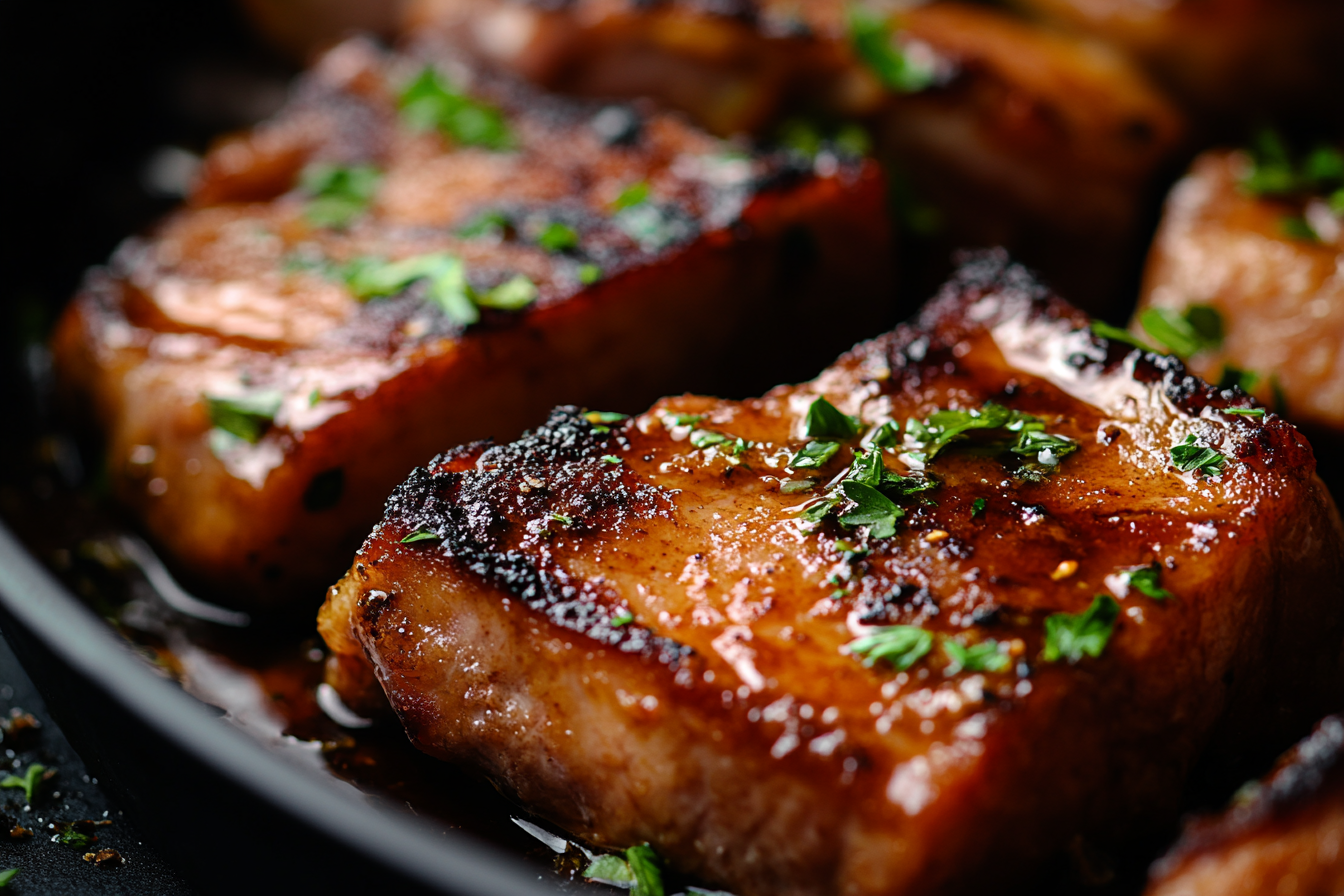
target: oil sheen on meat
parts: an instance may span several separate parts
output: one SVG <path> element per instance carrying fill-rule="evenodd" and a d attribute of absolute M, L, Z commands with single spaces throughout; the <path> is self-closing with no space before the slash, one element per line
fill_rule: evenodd
<path fill-rule="evenodd" d="M 386 699 L 420 750 L 478 768 L 533 810 L 592 843 L 616 848 L 647 841 L 674 867 L 744 896 L 982 892 L 986 873 L 1008 884 L 1074 836 L 1169 820 L 1187 768 L 1211 742 L 1231 751 L 1319 716 L 1321 703 L 1339 698 L 1341 675 L 1341 527 L 1305 439 L 1280 417 L 1227 414 L 1252 402 L 1188 376 L 1179 361 L 1093 336 L 1085 318 L 998 254 L 973 258 L 914 323 L 859 346 L 811 382 L 739 403 L 685 394 L 620 423 L 570 407 L 516 443 L 469 445 L 446 452 L 403 483 L 320 615 L 332 683 L 350 704 L 368 713 Z M 822 396 L 869 431 L 946 408 L 981 409 L 990 401 L 1039 418 L 1048 432 L 1077 442 L 1053 474 L 955 445 L 926 464 L 937 488 L 898 501 L 905 514 L 888 538 L 874 525 L 803 517 L 845 472 L 861 443 L 848 438 L 820 469 L 792 468 L 814 400 Z M 1113 633 L 1099 654 L 1047 660 L 1047 618 L 1117 602 Z M 847 644 L 895 625 L 919 627 L 931 648 L 900 670 L 887 660 L 866 665 Z M 1224 457 L 1221 473 L 1176 470 L 1170 449 L 1190 437 Z M 908 444 L 877 450 L 889 472 L 917 477 Z M 968 669 L 956 652 L 992 641 L 1003 661 Z M 1144 594 L 1130 576 L 1151 569 L 1166 600 Z"/>

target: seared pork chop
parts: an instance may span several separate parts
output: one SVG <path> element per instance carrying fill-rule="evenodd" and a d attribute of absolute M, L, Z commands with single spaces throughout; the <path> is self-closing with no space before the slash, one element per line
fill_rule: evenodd
<path fill-rule="evenodd" d="M 1175 108 L 1133 65 L 1106 48 L 1064 36 L 992 9 L 956 3 L 920 4 L 897 15 L 878 15 L 837 0 L 764 0 L 713 5 L 692 0 L 651 4 L 629 0 L 588 0 L 559 4 L 493 0 L 422 0 L 411 5 L 413 23 L 445 31 L 481 56 L 557 90 L 604 97 L 650 95 L 688 111 L 716 133 L 767 132 L 785 116 L 800 113 L 868 121 L 895 173 L 937 210 L 937 222 L 920 213 L 919 226 L 943 228 L 954 245 L 1007 245 L 1092 296 L 1107 291 L 1138 248 L 1136 224 L 1148 207 L 1155 181 L 1182 141 L 1182 120 Z"/>
<path fill-rule="evenodd" d="M 315 606 L 374 521 L 389 490 L 444 445 L 486 437 L 513 438 L 565 399 L 635 410 L 687 381 L 755 392 L 778 379 L 805 376 L 891 313 L 890 239 L 881 173 L 869 162 L 830 158 L 821 174 L 792 157 L 747 154 L 668 115 L 550 99 L 512 82 L 485 78 L 430 50 L 394 56 L 356 40 L 334 50 L 301 82 L 287 111 L 248 134 L 226 141 L 208 156 L 191 207 L 172 216 L 148 238 L 127 241 L 107 268 L 93 272 L 54 336 L 57 369 L 72 403 L 102 427 L 113 487 L 192 586 L 238 604 Z M 825 310 L 838 297 L 845 313 Z"/>
<path fill-rule="evenodd" d="M 1270 774 L 1240 790 L 1223 814 L 1189 822 L 1179 843 L 1155 866 L 1147 896 L 1327 896 L 1344 893 L 1344 717 L 1333 715 L 1322 720 L 1314 732 L 1285 755 Z"/>
<path fill-rule="evenodd" d="M 1169 196 L 1162 224 L 1150 252 L 1135 329 L 1150 340 L 1166 340 L 1187 354 L 1191 368 L 1206 379 L 1239 383 L 1267 403 L 1283 402 L 1279 410 L 1296 422 L 1344 436 L 1344 221 L 1330 208 L 1328 193 L 1314 197 L 1290 184 L 1278 184 L 1286 195 L 1256 194 L 1256 184 L 1270 185 L 1249 153 L 1216 150 L 1203 154 Z M 1344 170 L 1335 189 L 1344 191 Z M 1335 155 L 1344 166 L 1344 153 Z"/>
<path fill-rule="evenodd" d="M 1087 318 L 1038 286 L 1022 269 L 993 254 L 974 259 L 913 324 L 856 347 L 814 381 L 740 403 L 686 394 L 628 420 L 566 407 L 517 443 L 468 445 L 443 454 L 399 486 L 345 578 L 332 589 L 318 624 L 332 651 L 328 681 L 364 712 L 386 698 L 417 748 L 480 769 L 535 811 L 596 845 L 651 843 L 673 866 L 744 895 L 961 893 L 989 878 L 1006 882 L 1075 835 L 1169 817 L 1188 766 L 1213 738 L 1226 750 L 1267 737 L 1341 692 L 1341 525 L 1304 439 L 1282 419 L 1187 375 L 1179 361 L 1092 335 Z"/>

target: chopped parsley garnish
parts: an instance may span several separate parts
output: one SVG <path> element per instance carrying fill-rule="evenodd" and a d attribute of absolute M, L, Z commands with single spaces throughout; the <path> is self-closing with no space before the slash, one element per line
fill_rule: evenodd
<path fill-rule="evenodd" d="M 794 494 L 802 492 L 810 491 L 816 487 L 816 481 L 809 479 L 803 479 L 801 480 L 791 480 L 782 482 L 780 488 L 781 494 Z"/>
<path fill-rule="evenodd" d="M 1108 340 L 1130 345 L 1144 351 L 1157 352 L 1153 347 L 1143 342 L 1126 330 L 1101 321 L 1093 320 L 1090 325 L 1090 331 L 1097 336 Z"/>
<path fill-rule="evenodd" d="M 579 282 L 583 285 L 591 285 L 599 281 L 603 278 L 604 273 L 601 267 L 592 263 L 585 263 L 578 266 L 577 275 Z"/>
<path fill-rule="evenodd" d="M 602 461 L 608 464 L 619 464 L 623 462 L 620 457 L 608 454 L 601 457 Z"/>
<path fill-rule="evenodd" d="M 409 544 L 424 541 L 434 540 L 436 541 L 440 540 L 440 536 L 436 533 L 432 531 L 423 529 L 411 532 L 398 541 L 402 544 Z"/>
<path fill-rule="evenodd" d="M 730 441 L 730 437 L 721 433 L 707 430 L 700 430 L 698 429 L 691 432 L 689 438 L 691 444 L 698 449 L 703 449 Z"/>
<path fill-rule="evenodd" d="M 29 765 L 23 777 L 19 777 L 12 774 L 6 775 L 0 782 L 0 788 L 15 788 L 22 789 L 29 804 L 33 803 L 35 794 L 38 786 L 44 779 L 47 768 L 37 762 Z"/>
<path fill-rule="evenodd" d="M 58 834 L 56 840 L 61 844 L 74 846 L 78 848 L 86 848 L 98 839 L 96 836 L 83 833 L 73 829 L 66 829 Z"/>
<path fill-rule="evenodd" d="M 21 869 L 15 867 L 2 870 L 0 870 L 0 888 L 8 887 L 8 885 L 20 871 Z"/>
<path fill-rule="evenodd" d="M 357 298 L 363 300 L 394 295 L 401 292 L 415 282 L 423 280 L 428 283 L 427 298 L 453 322 L 463 327 L 476 323 L 480 316 L 466 279 L 465 266 L 459 258 L 443 253 L 429 253 L 390 262 L 372 258 L 358 258 L 344 267 L 343 276 L 347 286 Z"/>
<path fill-rule="evenodd" d="M 537 245 L 548 252 L 555 253 L 568 251 L 578 247 L 580 240 L 578 232 L 572 227 L 561 222 L 551 222 L 539 233 L 536 239 Z"/>
<path fill-rule="evenodd" d="M 905 511 L 875 488 L 853 479 L 847 479 L 840 484 L 840 488 L 845 497 L 854 503 L 855 507 L 839 517 L 839 523 L 848 526 L 868 526 L 870 536 L 874 538 L 887 538 L 895 534 L 897 522 L 905 516 Z"/>
<path fill-rule="evenodd" d="M 584 419 L 590 423 L 597 424 L 617 423 L 628 419 L 628 415 L 617 412 L 593 411 L 588 411 L 583 414 Z"/>
<path fill-rule="evenodd" d="M 256 444 L 272 423 L 283 402 L 283 395 L 277 391 L 263 391 L 240 397 L 232 398 L 204 395 L 213 427 L 252 444 Z"/>
<path fill-rule="evenodd" d="M 630 612 L 626 611 L 613 616 L 610 623 L 614 627 L 621 627 L 629 624 L 634 621 L 634 616 Z"/>
<path fill-rule="evenodd" d="M 574 521 L 572 517 L 558 512 L 550 512 L 548 515 L 548 519 L 550 520 L 566 526 L 571 525 Z"/>
<path fill-rule="evenodd" d="M 885 87 L 901 93 L 916 93 L 931 86 L 939 80 L 936 68 L 929 60 L 921 59 L 907 51 L 897 40 L 890 22 L 877 14 L 855 5 L 849 13 L 849 33 L 851 45 L 855 53 L 867 66 Z"/>
<path fill-rule="evenodd" d="M 885 661 L 900 671 L 905 671 L 930 651 L 933 644 L 932 634 L 917 626 L 897 625 L 880 628 L 845 645 L 850 654 L 863 657 L 865 666 L 872 667 L 877 661 Z"/>
<path fill-rule="evenodd" d="M 1062 659 L 1072 664 L 1077 663 L 1085 655 L 1097 658 L 1102 654 L 1112 634 L 1119 612 L 1119 605 L 1110 595 L 1097 595 L 1087 610 L 1079 614 L 1057 613 L 1050 615 L 1045 621 L 1045 642 L 1043 658 L 1046 662 L 1056 662 Z"/>
<path fill-rule="evenodd" d="M 685 215 L 672 206 L 663 206 L 646 200 L 623 207 L 615 213 L 612 220 L 616 227 L 637 243 L 644 252 L 655 253 L 694 235 L 695 226 Z"/>
<path fill-rule="evenodd" d="M 704 419 L 704 415 L 690 414 L 670 414 L 663 417 L 664 424 L 672 426 L 691 426 L 698 423 Z"/>
<path fill-rule="evenodd" d="M 482 213 L 471 222 L 458 230 L 458 235 L 465 238 L 476 238 L 488 236 L 499 238 L 506 236 L 512 226 L 512 220 L 502 212 L 495 210 L 489 210 Z"/>
<path fill-rule="evenodd" d="M 459 144 L 467 146 L 479 146 L 498 151 L 512 149 L 515 141 L 504 115 L 494 106 L 459 93 L 432 67 L 427 67 L 400 93 L 399 104 L 403 120 L 412 128 L 421 131 L 435 129 Z"/>
<path fill-rule="evenodd" d="M 1265 408 L 1227 408 L 1222 410 L 1222 413 L 1232 415 L 1254 417 L 1264 417 L 1266 413 Z"/>
<path fill-rule="evenodd" d="M 817 397 L 809 407 L 804 423 L 804 435 L 810 438 L 837 439 L 844 440 L 857 437 L 861 431 L 859 420 L 843 413 L 836 408 L 824 397 Z"/>
<path fill-rule="evenodd" d="M 533 303 L 539 295 L 538 287 L 528 277 L 518 274 L 504 282 L 487 290 L 471 291 L 471 295 L 478 306 L 508 311 L 518 311 Z"/>
<path fill-rule="evenodd" d="M 1182 472 L 1196 471 L 1205 476 L 1215 476 L 1221 474 L 1227 459 L 1224 455 L 1209 447 L 1196 445 L 1196 437 L 1193 433 L 1187 435 L 1183 442 L 1171 447 L 1170 451 L 1173 464 Z"/>
<path fill-rule="evenodd" d="M 1273 130 L 1267 129 L 1259 134 L 1250 151 L 1252 163 L 1250 171 L 1242 178 L 1240 185 L 1246 192 L 1259 196 L 1286 197 L 1309 195 L 1331 196 L 1333 202 L 1334 192 L 1344 189 L 1344 151 L 1326 144 L 1320 144 L 1298 162 L 1294 160 L 1293 154 L 1281 136 Z"/>
<path fill-rule="evenodd" d="M 893 421 L 885 421 L 873 433 L 869 442 L 880 448 L 896 448 L 901 446 L 903 440 L 899 426 Z"/>
<path fill-rule="evenodd" d="M 1000 643 L 992 639 L 981 642 L 967 648 L 957 640 L 949 638 L 941 642 L 942 649 L 957 671 L 982 672 L 1004 672 L 1011 666 L 1011 659 L 1001 648 Z"/>
<path fill-rule="evenodd" d="M 981 497 L 974 500 L 972 503 L 971 517 L 974 519 L 984 512 L 987 505 L 987 498 Z"/>
<path fill-rule="evenodd" d="M 1175 597 L 1171 592 L 1161 587 L 1160 583 L 1161 569 L 1155 564 L 1122 571 L 1121 576 L 1126 583 L 1141 593 L 1155 600 L 1166 600 Z"/>
<path fill-rule="evenodd" d="M 988 443 L 984 447 L 995 453 L 1009 452 L 1026 457 L 1035 456 L 1036 467 L 1027 467 L 1031 472 L 1044 473 L 1057 466 L 1062 458 L 1078 449 L 1078 443 L 1069 438 L 1044 432 L 1045 424 L 1040 418 L 987 401 L 980 410 L 938 410 L 922 422 L 912 417 L 906 423 L 907 441 L 914 450 L 909 452 L 910 458 L 927 466 L 942 450 L 955 442 L 966 439 L 969 433 L 980 431 L 989 433 L 997 429 L 1008 435 L 1016 434 L 1016 439 Z"/>
<path fill-rule="evenodd" d="M 376 167 L 368 165 L 343 166 L 324 163 L 315 163 L 306 167 L 300 175 L 299 190 L 311 197 L 304 212 L 305 218 L 315 227 L 343 228 L 368 209 L 381 180 L 381 172 Z"/>
<path fill-rule="evenodd" d="M 828 441 L 810 441 L 789 461 L 788 466 L 795 469 L 807 469 L 823 467 L 838 452 L 840 447 L 839 443 Z"/>
<path fill-rule="evenodd" d="M 1279 229 L 1283 235 L 1295 240 L 1311 243 L 1322 243 L 1320 236 L 1304 216 L 1297 215 L 1295 216 L 1285 216 L 1279 220 Z"/>
<path fill-rule="evenodd" d="M 583 872 L 583 878 L 622 887 L 628 886 L 631 896 L 665 896 L 658 860 L 652 848 L 646 843 L 626 850 L 623 855 L 606 855 L 597 857 Z"/>
<path fill-rule="evenodd" d="M 1140 324 L 1149 335 L 1180 357 L 1187 358 L 1205 350 L 1218 348 L 1223 341 L 1224 329 L 1221 314 L 1217 309 L 1204 305 L 1192 305 L 1180 311 L 1168 308 L 1152 307 L 1144 310 L 1140 316 Z"/>
<path fill-rule="evenodd" d="M 647 202 L 650 196 L 650 186 L 645 180 L 627 185 L 612 203 L 612 211 L 618 212 Z"/>

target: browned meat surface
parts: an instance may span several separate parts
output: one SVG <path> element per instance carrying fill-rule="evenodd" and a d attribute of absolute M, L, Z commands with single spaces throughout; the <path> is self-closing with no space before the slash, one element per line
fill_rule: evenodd
<path fill-rule="evenodd" d="M 1205 152 L 1172 191 L 1148 262 L 1138 320 L 1151 307 L 1187 316 L 1191 307 L 1213 308 L 1221 319 L 1222 339 L 1199 340 L 1199 350 L 1188 360 L 1196 373 L 1216 382 L 1229 367 L 1255 375 L 1246 385 L 1263 401 L 1283 400 L 1285 413 L 1295 421 L 1344 435 L 1344 226 L 1323 197 L 1278 198 L 1254 195 L 1241 185 L 1252 170 L 1252 160 L 1245 152 Z M 1314 238 L 1300 229 L 1314 224 Z"/>
<path fill-rule="evenodd" d="M 172 216 L 148 238 L 129 240 L 87 283 L 54 338 L 58 372 L 73 403 L 102 427 L 113 488 L 193 586 L 247 605 L 316 604 L 374 521 L 390 489 L 445 445 L 483 437 L 513 438 L 563 399 L 631 410 L 689 382 L 759 390 L 763 377 L 802 377 L 885 319 L 891 288 L 884 184 L 873 164 L 835 159 L 821 175 L 781 157 L 750 156 L 669 116 L 548 99 L 510 83 L 477 78 L 450 56 L 384 56 L 365 43 L 351 42 L 325 56 L 278 119 L 220 145 L 208 158 L 190 208 Z M 414 116 L 438 116 L 439 130 L 411 127 Z M 437 61 L 440 74 L 424 80 L 425 59 Z"/>
<path fill-rule="evenodd" d="M 625 846 L 647 840 L 675 867 L 743 895 L 982 893 L 986 880 L 1020 884 L 1023 870 L 1076 835 L 1168 818 L 1188 766 L 1210 741 L 1232 750 L 1338 697 L 1341 680 L 1341 527 L 1305 440 L 1280 417 L 1229 414 L 1251 404 L 1187 376 L 1179 361 L 1092 336 L 1086 319 L 996 254 L 974 259 L 913 324 L 856 347 L 814 381 L 739 403 L 686 394 L 618 424 L 569 407 L 517 443 L 457 447 L 417 471 L 400 487 L 319 618 L 332 653 L 328 680 L 364 711 L 386 696 L 415 744 L 433 755 L 479 768 L 537 812 L 598 845 Z M 879 424 L 911 420 L 1015 425 L 934 451 L 917 424 L 900 437 Z M 1190 441 L 1224 458 L 1199 470 L 1174 468 L 1172 447 Z M 891 648 L 865 665 L 865 637 Z M 796 456 L 835 451 L 809 469 Z"/>
<path fill-rule="evenodd" d="M 1205 113 L 1257 124 L 1264 117 L 1300 113 L 1324 122 L 1344 109 L 1341 81 L 1344 75 L 1338 51 L 1344 36 L 1344 5 L 1332 0 L 1024 0 L 1014 0 L 1012 4 L 1073 30 L 1108 41 L 1130 53 L 1187 104 Z"/>
<path fill-rule="evenodd" d="M 803 109 L 831 117 L 858 117 L 873 124 L 881 153 L 940 211 L 952 244 L 1008 244 L 1089 299 L 1108 290 L 1138 247 L 1136 228 L 1159 172 L 1182 142 L 1182 122 L 1176 110 L 1129 62 L 1102 47 L 1063 36 L 988 8 L 937 2 L 858 26 L 847 21 L 847 4 L 831 1 L 707 4 L 689 0 L 649 5 L 629 0 L 581 0 L 565 4 L 467 0 L 421 0 L 411 6 L 413 22 L 445 29 L 486 57 L 554 89 L 596 96 L 653 96 L 688 111 L 718 133 L 765 130 L 783 115 Z"/>
<path fill-rule="evenodd" d="M 1147 896 L 1338 896 L 1344 892 L 1344 718 L 1330 715 L 1319 724 L 1313 733 L 1282 758 L 1274 771 L 1263 780 L 1244 787 L 1225 813 L 1189 823 L 1180 842 L 1155 867 Z"/>

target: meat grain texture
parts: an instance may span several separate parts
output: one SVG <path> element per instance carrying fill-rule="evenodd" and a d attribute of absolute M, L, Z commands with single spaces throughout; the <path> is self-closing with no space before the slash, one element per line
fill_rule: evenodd
<path fill-rule="evenodd" d="M 218 599 L 260 608 L 315 607 L 374 521 L 390 489 L 444 445 L 485 437 L 514 438 L 564 399 L 634 410 L 686 383 L 734 383 L 749 394 L 783 378 L 805 376 L 887 317 L 892 280 L 884 181 L 873 162 L 831 159 L 824 172 L 783 154 L 750 154 L 662 112 L 553 99 L 507 79 L 484 76 L 438 45 L 422 44 L 395 55 L 357 39 L 331 50 L 300 83 L 278 118 L 220 144 L 206 159 L 189 207 L 171 216 L 148 237 L 127 240 L 106 268 L 93 271 L 53 337 L 57 370 L 73 419 L 92 424 L 105 439 L 112 486 L 191 587 Z M 793 353 L 768 352 L 806 316 L 809 339 Z M 252 423 L 220 430 L 221 402 L 244 406 Z M 815 315 L 822 296 L 845 295 L 846 315 Z"/>
<path fill-rule="evenodd" d="M 327 679 L 362 712 L 388 701 L 420 750 L 480 769 L 533 810 L 600 847 L 650 842 L 673 867 L 743 895 L 979 893 L 985 880 L 1014 881 L 1077 833 L 1105 834 L 1170 819 L 1188 766 L 1212 743 L 1231 751 L 1305 725 L 1341 692 L 1341 525 L 1304 439 L 1283 419 L 1226 414 L 1251 402 L 1190 377 L 1178 361 L 1093 336 L 1086 319 L 997 254 L 973 259 L 914 323 L 859 346 L 811 382 L 740 403 L 686 394 L 618 424 L 569 407 L 517 443 L 468 445 L 443 454 L 403 483 L 319 617 L 331 654 Z M 1032 415 L 1080 446 L 1043 477 L 1018 462 L 952 446 L 927 465 L 938 488 L 900 501 L 906 515 L 891 538 L 869 526 L 805 519 L 861 448 L 850 438 L 820 470 L 791 469 L 813 401 L 822 396 L 869 429 L 946 408 L 981 409 L 989 400 Z M 1046 617 L 1084 612 L 1100 594 L 1119 602 L 1113 634 L 1101 655 L 1046 662 Z M 883 661 L 868 666 L 846 645 L 893 625 L 920 626 L 931 648 L 902 671 Z M 1169 450 L 1189 435 L 1227 457 L 1221 476 L 1175 470 Z M 990 642 L 1006 662 L 965 669 L 956 650 Z M 888 471 L 917 476 L 908 444 L 878 450 Z M 1156 568 L 1166 600 L 1146 596 L 1127 574 Z"/>

